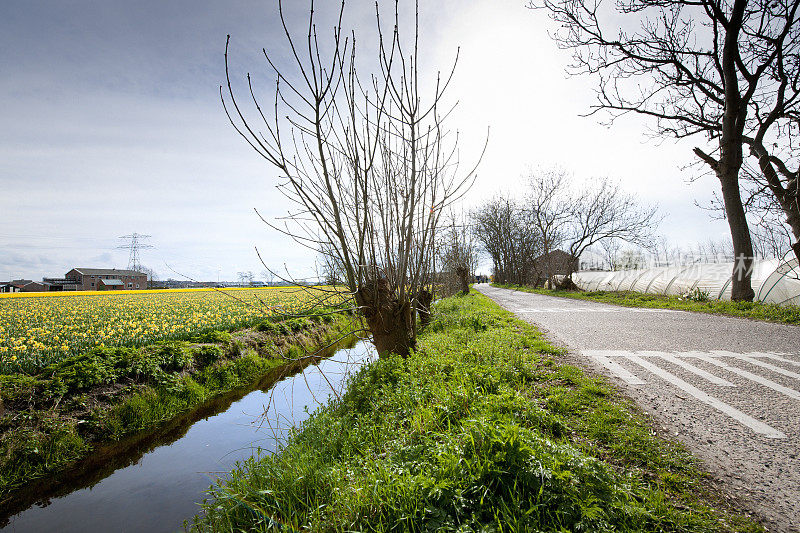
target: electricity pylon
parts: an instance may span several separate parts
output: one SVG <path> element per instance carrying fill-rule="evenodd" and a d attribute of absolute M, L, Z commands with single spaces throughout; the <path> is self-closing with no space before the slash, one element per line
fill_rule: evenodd
<path fill-rule="evenodd" d="M 139 252 L 142 249 L 146 249 L 153 248 L 153 246 L 148 244 L 144 244 L 139 240 L 150 238 L 152 235 L 142 235 L 135 232 L 129 235 L 121 236 L 118 238 L 129 240 L 129 244 L 121 245 L 116 248 L 121 249 L 129 249 L 129 255 L 128 270 L 131 270 L 139 272 L 142 265 L 140 261 Z"/>

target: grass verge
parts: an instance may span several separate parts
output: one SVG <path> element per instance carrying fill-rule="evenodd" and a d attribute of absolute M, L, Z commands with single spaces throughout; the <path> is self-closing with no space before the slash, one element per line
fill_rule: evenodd
<path fill-rule="evenodd" d="M 789 305 L 785 306 L 770 303 L 750 302 L 736 302 L 720 300 L 694 301 L 679 297 L 628 291 L 601 291 L 585 292 L 541 289 L 524 286 L 499 284 L 494 283 L 492 286 L 543 295 L 594 301 L 630 307 L 659 308 L 681 310 L 714 314 L 796 325 L 800 325 L 800 306 Z"/>
<path fill-rule="evenodd" d="M 195 531 L 270 531 L 275 530 L 352 531 L 762 531 L 760 525 L 725 508 L 707 488 L 704 475 L 683 447 L 657 437 L 642 414 L 601 379 L 590 377 L 577 368 L 557 362 L 560 350 L 547 343 L 538 331 L 475 292 L 467 297 L 445 299 L 436 305 L 436 318 L 420 337 L 417 351 L 407 358 L 384 357 L 356 373 L 343 397 L 318 411 L 302 425 L 279 454 L 248 459 L 231 472 L 226 481 L 214 487 L 191 527 Z"/>
<path fill-rule="evenodd" d="M 339 337 L 348 327 L 348 319 L 337 315 L 324 314 L 285 320 L 267 320 L 250 329 L 232 333 L 220 331 L 204 332 L 192 341 L 166 342 L 138 348 L 123 347 L 95 349 L 50 365 L 34 375 L 22 373 L 0 374 L 0 394 L 5 410 L 0 416 L 0 502 L 23 484 L 63 469 L 73 462 L 87 456 L 98 443 L 112 442 L 139 431 L 156 427 L 182 413 L 222 393 L 250 385 L 272 369 L 291 364 L 308 349 L 328 344 Z"/>

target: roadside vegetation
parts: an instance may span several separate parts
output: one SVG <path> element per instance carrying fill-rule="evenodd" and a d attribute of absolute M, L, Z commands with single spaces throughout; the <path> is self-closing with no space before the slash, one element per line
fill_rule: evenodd
<path fill-rule="evenodd" d="M 630 307 L 659 308 L 681 310 L 723 315 L 796 325 L 800 325 L 800 306 L 787 305 L 783 306 L 777 304 L 756 302 L 715 300 L 700 298 L 692 295 L 684 296 L 671 296 L 625 291 L 618 292 L 608 291 L 596 291 L 590 292 L 542 289 L 524 286 L 505 284 L 493 284 L 493 286 L 520 291 L 560 297 L 601 302 Z"/>
<path fill-rule="evenodd" d="M 262 531 L 285 530 L 336 531 L 476 531 L 763 531 L 759 525 L 725 507 L 707 487 L 705 476 L 685 449 L 656 435 L 645 417 L 601 378 L 589 377 L 579 369 L 559 362 L 560 350 L 547 343 L 537 329 L 517 319 L 474 291 L 469 296 L 448 298 L 436 303 L 433 322 L 420 334 L 418 346 L 406 358 L 389 354 L 365 367 L 350 380 L 346 394 L 317 411 L 300 427 L 278 454 L 251 458 L 234 470 L 225 481 L 211 489 L 202 514 L 186 526 L 197 531 Z"/>
<path fill-rule="evenodd" d="M 137 348 L 126 346 L 92 348 L 81 354 L 60 359 L 33 372 L 3 370 L 0 377 L 0 502 L 21 485 L 64 468 L 72 462 L 90 454 L 97 443 L 116 441 L 127 435 L 155 427 L 222 393 L 253 384 L 271 370 L 281 368 L 291 369 L 308 364 L 313 360 L 306 352 L 335 342 L 352 327 L 349 315 L 317 314 L 284 319 L 277 316 L 261 320 L 252 328 L 232 332 L 217 330 L 197 332 L 191 340 L 160 342 Z"/>

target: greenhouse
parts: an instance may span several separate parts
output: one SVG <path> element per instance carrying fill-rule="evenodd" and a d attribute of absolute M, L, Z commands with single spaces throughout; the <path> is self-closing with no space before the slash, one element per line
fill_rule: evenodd
<path fill-rule="evenodd" d="M 663 266 L 637 270 L 605 271 L 584 271 L 573 274 L 572 279 L 578 287 L 587 291 L 631 291 L 669 295 L 680 295 L 697 289 L 708 294 L 711 299 L 729 300 L 731 295 L 731 283 L 732 265 L 728 263 L 694 263 L 676 266 Z M 800 305 L 800 270 L 797 258 L 788 261 L 777 259 L 763 259 L 754 261 L 752 273 L 752 284 L 756 301 L 786 305 Z"/>

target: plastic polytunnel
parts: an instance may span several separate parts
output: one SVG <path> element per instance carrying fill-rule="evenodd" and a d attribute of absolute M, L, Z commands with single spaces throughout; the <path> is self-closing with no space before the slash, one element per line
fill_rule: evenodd
<path fill-rule="evenodd" d="M 588 291 L 631 291 L 670 295 L 680 295 L 696 289 L 708 293 L 710 298 L 715 299 L 729 300 L 731 295 L 731 278 L 733 267 L 731 263 L 694 263 L 677 266 L 656 267 L 638 270 L 608 271 L 584 271 L 573 274 L 572 279 L 579 288 Z M 768 303 L 800 305 L 800 271 L 797 258 L 787 261 L 776 259 L 756 260 L 753 265 L 752 276 L 752 286 L 755 292 L 755 300 Z"/>

